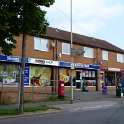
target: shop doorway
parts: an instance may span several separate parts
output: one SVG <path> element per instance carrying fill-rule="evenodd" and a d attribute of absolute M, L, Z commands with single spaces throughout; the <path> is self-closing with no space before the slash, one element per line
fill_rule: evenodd
<path fill-rule="evenodd" d="M 75 81 L 76 88 L 80 89 L 81 87 L 81 72 L 82 71 L 78 70 L 76 72 L 76 83 Z"/>
<path fill-rule="evenodd" d="M 86 69 L 82 69 L 84 70 L 76 70 L 76 85 L 75 83 L 76 87 L 77 88 L 81 88 L 83 85 L 84 84 L 90 87 L 90 86 L 93 87 L 91 86 L 96 87 L 95 89 L 97 89 L 97 72 L 96 70 L 92 70 L 88 69 L 90 70 Z"/>

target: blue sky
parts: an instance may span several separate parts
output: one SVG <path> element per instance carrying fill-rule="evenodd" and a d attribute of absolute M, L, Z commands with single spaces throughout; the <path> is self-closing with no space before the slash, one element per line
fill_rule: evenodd
<path fill-rule="evenodd" d="M 119 47 L 123 49 L 124 49 L 124 0 L 72 0 L 73 2 L 73 32 L 97 38 L 102 39 L 114 44 Z M 70 31 L 70 0 L 55 0 L 56 2 L 50 8 L 46 9 L 45 7 L 45 10 L 47 10 L 47 18 L 49 22 L 50 26 L 58 28 L 63 30 Z"/>

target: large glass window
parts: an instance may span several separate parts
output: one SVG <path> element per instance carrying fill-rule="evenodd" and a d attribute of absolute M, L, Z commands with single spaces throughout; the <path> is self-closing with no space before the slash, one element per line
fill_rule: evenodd
<path fill-rule="evenodd" d="M 37 50 L 44 51 L 48 51 L 48 39 L 40 38 L 38 37 L 34 37 L 34 49 Z"/>
<path fill-rule="evenodd" d="M 65 54 L 70 55 L 70 44 L 68 43 L 62 43 L 62 54 Z"/>
<path fill-rule="evenodd" d="M 51 85 L 50 84 L 51 76 L 52 72 L 51 74 L 52 71 L 51 68 L 47 67 L 37 66 L 34 65 L 30 66 L 30 85 L 37 86 L 44 86 L 42 87 L 47 86 Z"/>
<path fill-rule="evenodd" d="M 117 62 L 124 63 L 124 55 L 123 54 L 119 54 L 118 52 L 117 57 Z"/>
<path fill-rule="evenodd" d="M 19 65 L 11 64 L 0 64 L 0 83 L 3 83 L 3 85 L 17 85 L 15 84 L 19 83 L 19 68 L 20 70 Z"/>
<path fill-rule="evenodd" d="M 96 86 L 97 81 L 95 80 L 97 79 L 96 75 L 96 71 L 94 70 L 83 70 L 81 71 L 77 70 L 76 73 L 76 81 L 75 82 L 76 88 L 80 88 L 81 86 L 81 78 L 83 82 L 83 84 L 86 84 L 88 86 Z"/>
<path fill-rule="evenodd" d="M 94 52 L 93 48 L 85 47 L 84 48 L 84 57 L 91 58 L 95 57 L 94 56 Z"/>
<path fill-rule="evenodd" d="M 102 59 L 104 60 L 108 60 L 108 51 L 102 51 Z"/>
<path fill-rule="evenodd" d="M 120 82 L 121 77 L 121 73 L 119 72 L 105 72 L 105 84 L 108 86 L 115 86 L 116 84 L 116 83 Z"/>

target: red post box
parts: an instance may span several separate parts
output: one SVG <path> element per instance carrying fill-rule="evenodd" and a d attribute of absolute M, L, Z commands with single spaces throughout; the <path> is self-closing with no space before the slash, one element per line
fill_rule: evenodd
<path fill-rule="evenodd" d="M 59 80 L 58 83 L 58 97 L 64 97 L 64 81 Z"/>

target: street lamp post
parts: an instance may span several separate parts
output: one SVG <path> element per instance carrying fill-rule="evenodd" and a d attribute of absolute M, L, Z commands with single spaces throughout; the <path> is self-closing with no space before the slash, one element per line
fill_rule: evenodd
<path fill-rule="evenodd" d="M 71 35 L 70 33 L 71 45 L 71 57 L 74 57 L 72 55 L 73 44 L 73 40 L 72 27 L 72 0 L 70 0 L 70 29 Z M 73 64 L 71 66 L 71 101 L 69 102 L 73 103 L 74 98 L 73 93 L 73 78 L 72 74 Z M 73 62 L 73 58 L 72 59 L 72 64 Z"/>

